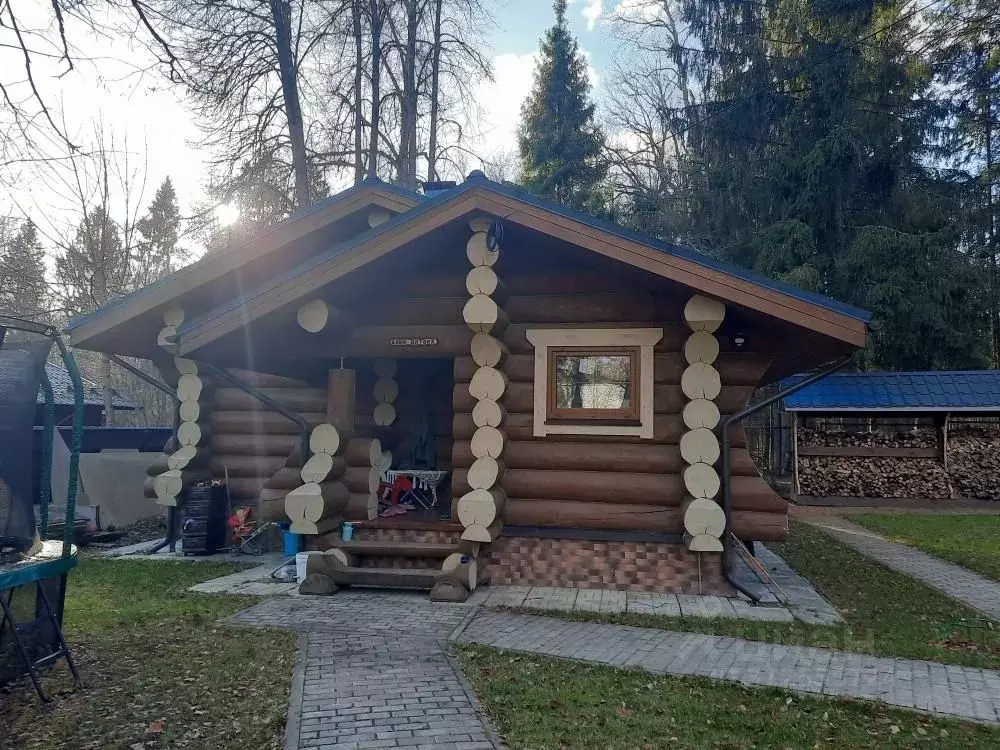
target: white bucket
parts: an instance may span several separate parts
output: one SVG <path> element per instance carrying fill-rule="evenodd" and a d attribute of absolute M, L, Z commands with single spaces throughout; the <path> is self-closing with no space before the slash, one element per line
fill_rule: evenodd
<path fill-rule="evenodd" d="M 312 552 L 300 552 L 295 555 L 296 569 L 296 577 L 298 582 L 303 581 L 306 576 L 306 570 L 308 558 Z"/>

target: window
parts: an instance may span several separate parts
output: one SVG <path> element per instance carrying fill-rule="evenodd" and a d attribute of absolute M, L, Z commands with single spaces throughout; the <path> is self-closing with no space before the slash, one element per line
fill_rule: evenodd
<path fill-rule="evenodd" d="M 548 382 L 551 389 L 547 404 L 547 417 L 551 420 L 593 420 L 631 422 L 637 423 L 639 419 L 639 394 L 636 389 L 639 372 L 639 352 L 637 348 L 599 349 L 551 347 L 548 351 L 549 363 Z"/>
<path fill-rule="evenodd" d="M 562 328 L 558 329 L 530 329 L 525 334 L 535 348 L 534 435 L 557 434 L 629 435 L 653 438 L 653 347 L 662 337 L 662 328 L 622 328 L 578 329 Z"/>

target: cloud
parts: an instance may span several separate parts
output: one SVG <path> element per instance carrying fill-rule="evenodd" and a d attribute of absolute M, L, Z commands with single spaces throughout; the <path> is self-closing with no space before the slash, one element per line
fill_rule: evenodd
<path fill-rule="evenodd" d="M 661 3 L 655 0 L 622 0 L 613 10 L 610 15 L 614 19 L 619 19 L 637 21 L 650 21 L 662 17 L 662 10 Z"/>
<path fill-rule="evenodd" d="M 482 135 L 475 149 L 484 154 L 516 148 L 516 135 L 520 120 L 521 104 L 531 91 L 537 52 L 523 54 L 507 53 L 495 56 L 493 60 L 494 81 L 482 81 L 477 87 L 476 97 L 482 110 Z"/>
<path fill-rule="evenodd" d="M 603 0 L 583 0 L 584 4 L 581 14 L 586 20 L 588 32 L 595 29 L 597 22 L 603 14 Z M 573 4 L 581 0 L 569 0 L 569 4 Z"/>
<path fill-rule="evenodd" d="M 582 14 L 587 21 L 587 27 L 589 31 L 593 31 L 599 18 L 603 12 L 603 4 L 602 0 L 588 0 L 582 12 Z"/>

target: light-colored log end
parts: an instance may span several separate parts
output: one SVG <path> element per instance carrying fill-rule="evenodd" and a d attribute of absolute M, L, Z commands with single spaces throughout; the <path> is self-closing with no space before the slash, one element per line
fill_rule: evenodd
<path fill-rule="evenodd" d="M 297 312 L 297 321 L 300 327 L 310 333 L 318 333 L 325 327 L 328 321 L 330 313 L 329 307 L 325 301 L 317 298 L 310 301 L 300 306 Z"/>

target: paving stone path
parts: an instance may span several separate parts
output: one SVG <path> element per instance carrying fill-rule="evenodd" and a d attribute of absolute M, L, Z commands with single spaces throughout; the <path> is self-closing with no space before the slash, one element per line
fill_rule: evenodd
<path fill-rule="evenodd" d="M 971 607 L 996 620 L 1000 620 L 1000 584 L 958 565 L 940 559 L 909 546 L 890 541 L 846 519 L 834 517 L 803 518 L 803 520 L 825 531 L 862 554 L 893 570 L 918 579 L 946 595 Z"/>
<path fill-rule="evenodd" d="M 879 700 L 890 705 L 932 712 L 958 718 L 995 722 L 1000 720 L 1000 672 L 920 661 L 884 658 L 818 648 L 771 644 L 734 638 L 584 622 L 573 622 L 546 617 L 479 611 L 456 636 L 456 641 L 605 664 L 616 667 L 635 667 L 662 674 L 694 675 L 832 696 Z"/>
<path fill-rule="evenodd" d="M 498 746 L 493 732 L 481 720 L 478 705 L 461 672 L 445 649 L 448 636 L 475 610 L 467 605 L 432 604 L 424 594 L 379 593 L 374 591 L 342 592 L 330 598 L 277 596 L 229 618 L 229 622 L 244 626 L 285 628 L 301 632 L 286 731 L 285 750 L 326 750 L 354 748 L 421 748 L 425 750 L 489 750 Z"/>

